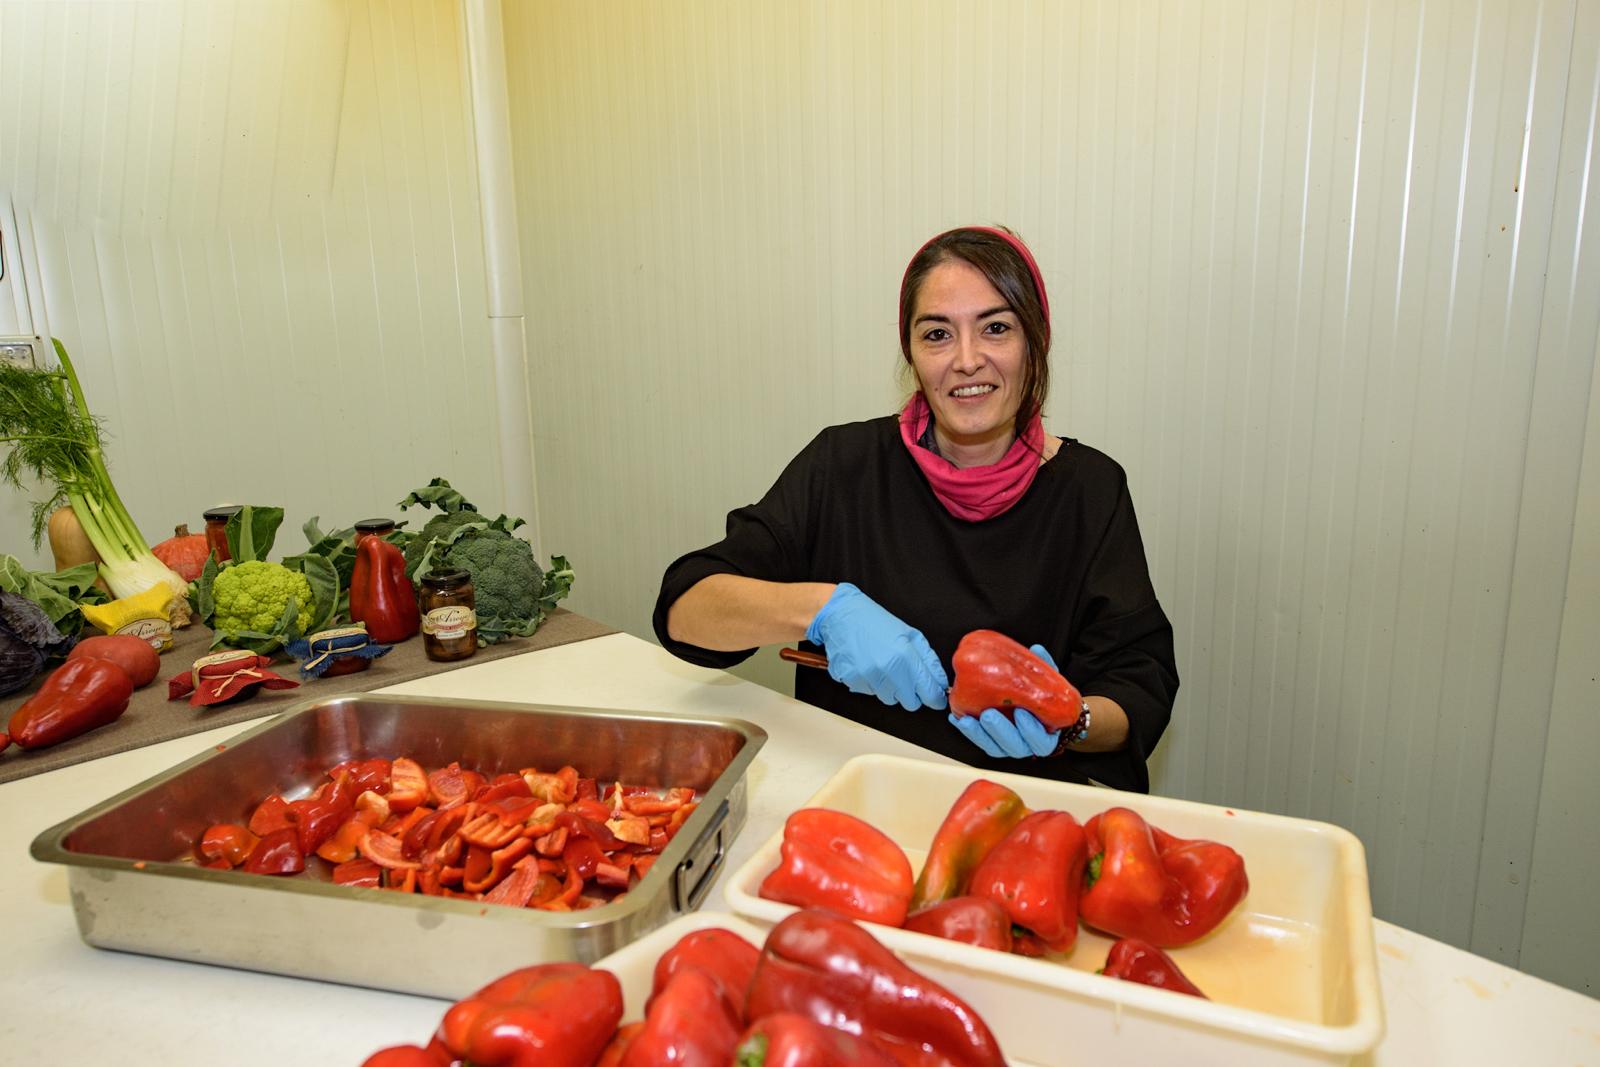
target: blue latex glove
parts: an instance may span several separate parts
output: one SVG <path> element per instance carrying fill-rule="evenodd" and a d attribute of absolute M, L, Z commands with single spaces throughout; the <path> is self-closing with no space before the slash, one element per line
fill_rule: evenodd
<path fill-rule="evenodd" d="M 992 758 L 1023 758 L 1048 756 L 1055 751 L 1060 739 L 1060 730 L 1050 731 L 1027 709 L 1014 707 L 1010 718 L 1002 711 L 990 707 L 978 717 L 949 715 L 949 720 L 966 737 Z M 1057 665 L 1048 651 L 1042 645 L 1036 644 L 1029 649 L 1055 669 Z"/>
<path fill-rule="evenodd" d="M 839 583 L 830 598 L 809 624 L 806 639 L 825 648 L 830 676 L 856 693 L 874 695 L 887 705 L 900 705 L 913 712 L 924 706 L 940 710 L 948 707 L 947 692 L 949 684 L 944 668 L 921 632 L 896 618 L 851 583 Z"/>

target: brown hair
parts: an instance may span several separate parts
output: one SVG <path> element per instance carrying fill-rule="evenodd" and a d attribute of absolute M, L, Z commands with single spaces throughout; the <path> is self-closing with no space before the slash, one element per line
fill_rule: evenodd
<path fill-rule="evenodd" d="M 911 317 L 923 283 L 933 268 L 948 260 L 959 259 L 978 269 L 1017 315 L 1027 346 L 1020 402 L 1014 430 L 1020 438 L 1031 419 L 1041 412 L 1048 392 L 1051 330 L 1043 295 L 1043 283 L 1018 247 L 1020 240 L 1008 229 L 1002 232 L 978 227 L 963 227 L 943 233 L 922 246 L 909 265 L 902 281 L 899 314 L 900 345 L 906 364 L 914 368 L 910 347 Z"/>

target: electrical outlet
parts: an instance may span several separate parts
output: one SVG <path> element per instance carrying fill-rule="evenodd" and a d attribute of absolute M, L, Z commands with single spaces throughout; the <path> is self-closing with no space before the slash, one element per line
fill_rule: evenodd
<path fill-rule="evenodd" d="M 0 361 L 31 369 L 40 366 L 38 356 L 41 350 L 41 339 L 36 337 L 0 337 Z"/>

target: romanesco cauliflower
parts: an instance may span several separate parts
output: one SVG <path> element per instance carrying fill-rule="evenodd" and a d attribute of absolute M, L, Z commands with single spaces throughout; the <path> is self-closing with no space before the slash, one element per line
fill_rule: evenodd
<path fill-rule="evenodd" d="M 250 561 L 226 568 L 217 575 L 213 587 L 215 602 L 214 629 L 219 632 L 236 631 L 271 633 L 283 617 L 288 600 L 293 597 L 297 604 L 296 626 L 302 634 L 312 622 L 314 611 L 312 590 L 306 576 L 280 564 L 262 561 Z"/>

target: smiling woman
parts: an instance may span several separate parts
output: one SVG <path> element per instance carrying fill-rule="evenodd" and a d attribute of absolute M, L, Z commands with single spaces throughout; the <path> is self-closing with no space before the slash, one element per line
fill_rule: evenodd
<path fill-rule="evenodd" d="M 1049 382 L 1050 321 L 1043 277 L 1026 245 L 1009 230 L 970 226 L 940 234 L 918 249 L 901 280 L 898 339 L 918 387 L 899 415 L 826 429 L 795 459 L 759 503 L 730 513 L 725 540 L 676 560 L 664 576 L 653 623 L 663 645 L 681 658 L 706 666 L 731 667 L 763 644 L 803 641 L 826 655 L 827 673 L 799 668 L 795 695 L 803 700 L 979 767 L 1018 770 L 1045 777 L 1148 790 L 1146 761 L 1169 721 L 1177 684 L 1171 628 L 1151 585 L 1125 474 L 1111 458 L 1080 442 L 1044 433 L 1041 416 Z M 988 709 L 978 716 L 907 715 L 921 708 L 947 709 L 951 658 L 964 634 L 993 629 L 1025 643 L 1083 693 L 1077 722 L 1051 731 L 1025 708 Z"/>

